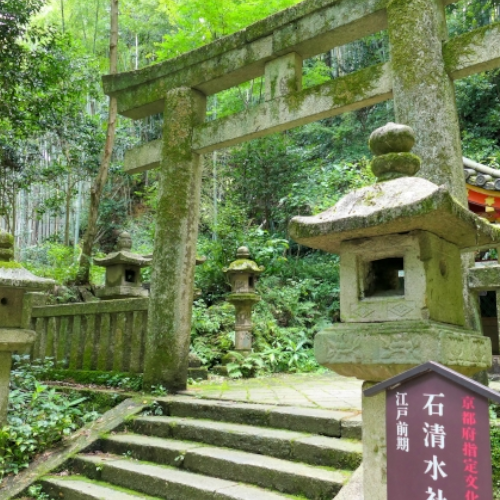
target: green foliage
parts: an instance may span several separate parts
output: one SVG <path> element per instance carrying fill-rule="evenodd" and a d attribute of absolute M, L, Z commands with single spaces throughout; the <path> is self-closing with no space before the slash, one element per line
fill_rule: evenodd
<path fill-rule="evenodd" d="M 60 283 L 66 283 L 71 282 L 74 278 L 78 268 L 77 261 L 73 248 L 57 243 L 46 242 L 44 244 L 26 249 L 24 253 L 24 266 L 37 275 L 43 277 L 49 277 L 54 279 Z"/>
<path fill-rule="evenodd" d="M 493 473 L 493 482 L 494 496 L 495 500 L 500 500 L 500 426 L 495 426 L 490 428 L 491 448 L 492 471 Z"/>
<path fill-rule="evenodd" d="M 60 393 L 39 382 L 36 377 L 36 372 L 21 364 L 14 364 L 11 379 L 11 390 L 9 398 L 9 405 L 8 424 L 0 429 L 0 479 L 9 474 L 15 474 L 27 467 L 31 459 L 37 454 L 52 446 L 66 436 L 86 423 L 96 419 L 100 414 L 94 410 L 86 411 L 81 407 L 86 398 L 79 397 L 75 399 Z"/>
<path fill-rule="evenodd" d="M 180 54 L 196 48 L 235 32 L 253 23 L 289 6 L 296 4 L 300 0 L 255 0 L 250 2 L 241 0 L 160 0 L 161 9 L 166 13 L 173 26 L 173 30 L 163 37 L 163 42 L 159 44 L 158 53 L 160 60 L 172 58 Z"/>

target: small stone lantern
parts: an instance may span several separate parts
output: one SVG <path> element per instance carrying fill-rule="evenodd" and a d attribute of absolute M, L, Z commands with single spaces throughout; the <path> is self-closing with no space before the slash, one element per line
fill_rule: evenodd
<path fill-rule="evenodd" d="M 143 298 L 148 297 L 148 292 L 142 285 L 141 269 L 150 265 L 152 260 L 150 256 L 145 257 L 131 252 L 132 242 L 130 234 L 124 231 L 119 236 L 117 242 L 117 251 L 110 254 L 103 258 L 94 258 L 94 263 L 99 266 L 106 268 L 105 286 L 97 291 L 97 296 L 102 299 L 137 298 Z"/>
<path fill-rule="evenodd" d="M 235 261 L 230 264 L 228 268 L 224 268 L 223 272 L 227 274 L 232 288 L 232 293 L 230 293 L 227 300 L 235 306 L 236 325 L 235 326 L 235 351 L 245 353 L 250 353 L 252 346 L 252 338 L 251 331 L 252 327 L 251 312 L 254 304 L 261 299 L 256 292 L 255 287 L 257 278 L 265 269 L 261 266 L 259 267 L 254 261 L 250 260 L 250 254 L 248 248 L 243 246 L 238 248 Z"/>
<path fill-rule="evenodd" d="M 12 354 L 29 346 L 35 341 L 36 332 L 28 329 L 30 324 L 31 317 L 26 317 L 24 311 L 25 293 L 30 292 L 38 292 L 47 290 L 54 286 L 55 281 L 37 277 L 25 269 L 18 263 L 13 261 L 14 237 L 0 229 L 0 427 L 6 425 L 9 389 L 9 384 Z"/>

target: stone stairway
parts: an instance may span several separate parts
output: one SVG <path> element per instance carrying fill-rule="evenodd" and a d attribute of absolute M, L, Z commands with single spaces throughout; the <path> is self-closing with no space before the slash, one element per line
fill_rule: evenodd
<path fill-rule="evenodd" d="M 70 473 L 48 476 L 42 480 L 44 491 L 54 499 L 77 500 L 135 500 L 139 498 L 175 500 L 270 500 L 284 498 L 333 499 L 361 462 L 361 450 L 359 418 L 352 412 L 333 411 L 204 400 L 179 396 L 159 399 L 163 416 L 135 416 L 121 431 L 103 437 L 93 449 L 73 457 L 68 466 Z"/>

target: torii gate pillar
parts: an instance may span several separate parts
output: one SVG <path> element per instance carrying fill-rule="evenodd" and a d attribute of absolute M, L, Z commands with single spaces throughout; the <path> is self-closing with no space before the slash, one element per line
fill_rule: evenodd
<path fill-rule="evenodd" d="M 395 107 L 396 121 L 410 126 L 415 131 L 416 143 L 414 153 L 422 159 L 422 168 L 418 175 L 438 185 L 444 185 L 458 201 L 467 207 L 467 200 L 463 172 L 463 166 L 459 124 L 456 106 L 454 83 L 446 71 L 443 55 L 443 42 L 448 38 L 448 34 L 443 3 L 438 0 L 392 0 L 387 7 L 394 103 Z"/>
<path fill-rule="evenodd" d="M 199 92 L 188 88 L 178 88 L 168 92 L 165 101 L 162 153 L 160 167 L 160 184 L 152 269 L 152 286 L 149 307 L 144 372 L 144 387 L 161 384 L 171 391 L 186 389 L 195 267 L 202 168 L 202 157 L 192 150 L 192 136 L 194 127 L 203 122 L 206 111 L 206 97 Z"/>

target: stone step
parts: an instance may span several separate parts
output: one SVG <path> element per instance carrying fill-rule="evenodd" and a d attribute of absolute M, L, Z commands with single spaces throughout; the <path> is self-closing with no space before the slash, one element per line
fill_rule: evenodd
<path fill-rule="evenodd" d="M 201 399 L 188 396 L 173 396 L 159 399 L 165 415 L 171 416 L 195 418 L 285 429 L 295 431 L 319 434 L 334 437 L 340 437 L 352 439 L 361 439 L 361 416 L 359 411 L 342 411 L 295 407 L 277 406 L 226 401 Z"/>
<path fill-rule="evenodd" d="M 44 478 L 41 482 L 44 492 L 52 498 L 71 500 L 137 500 L 141 499 L 146 500 L 157 500 L 157 498 L 143 495 L 139 497 L 133 491 L 127 492 L 122 489 L 117 489 L 111 485 L 105 483 L 95 482 L 91 482 L 86 478 L 78 476 L 58 477 L 60 476 L 49 476 Z"/>
<path fill-rule="evenodd" d="M 179 440 L 193 441 L 210 445 L 234 449 L 284 459 L 302 462 L 312 465 L 318 465 L 350 470 L 356 469 L 361 462 L 362 444 L 358 442 L 285 430 L 222 422 L 174 417 L 157 417 L 139 417 L 132 420 L 131 425 L 134 431 L 139 434 Z"/>
<path fill-rule="evenodd" d="M 96 481 L 102 481 L 121 488 L 126 488 L 139 493 L 168 500 L 277 500 L 291 497 L 253 486 L 179 470 L 176 468 L 137 461 L 117 456 L 100 454 L 102 455 L 78 455 L 72 460 L 73 468 L 90 479 Z M 69 496 L 66 500 L 74 500 Z"/>
<path fill-rule="evenodd" d="M 304 464 L 231 449 L 208 446 L 199 443 L 179 441 L 135 434 L 120 434 L 111 436 L 102 441 L 102 451 L 119 455 L 126 455 L 135 459 L 166 465 L 180 467 L 184 470 L 229 480 L 241 481 L 265 488 L 296 495 L 302 495 L 307 498 L 316 500 L 323 499 L 332 499 L 349 477 L 351 473 L 324 469 Z"/>

